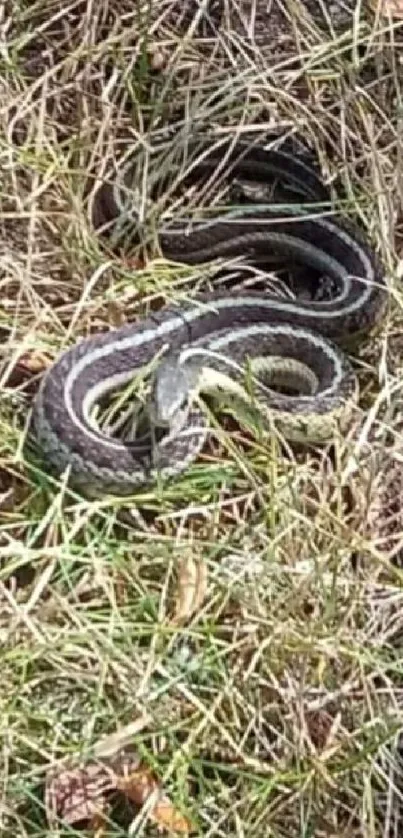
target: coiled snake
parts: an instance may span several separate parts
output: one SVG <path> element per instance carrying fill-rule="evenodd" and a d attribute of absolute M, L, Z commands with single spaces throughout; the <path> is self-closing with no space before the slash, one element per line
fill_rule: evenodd
<path fill-rule="evenodd" d="M 59 475 L 68 467 L 71 484 L 87 495 L 128 494 L 160 477 L 171 477 L 187 468 L 201 450 L 208 428 L 203 410 L 193 403 L 195 394 L 204 391 L 228 393 L 235 401 L 251 401 L 244 370 L 247 361 L 256 379 L 253 394 L 260 415 L 274 421 L 286 438 L 320 442 L 331 439 L 336 424 L 343 429 L 350 420 L 357 393 L 356 376 L 342 349 L 343 344 L 368 332 L 382 317 L 387 299 L 385 280 L 376 255 L 360 234 L 334 217 L 310 217 L 297 206 L 276 212 L 264 205 L 243 212 L 223 214 L 216 222 L 194 224 L 190 232 L 180 224 L 160 233 L 162 255 L 178 263 L 199 264 L 218 258 L 241 256 L 249 263 L 278 263 L 299 265 L 326 276 L 334 293 L 324 299 L 285 299 L 269 293 L 241 291 L 234 293 L 215 290 L 179 307 L 171 305 L 144 320 L 86 340 L 65 351 L 44 376 L 32 412 L 32 433 L 49 469 Z M 310 201 L 329 200 L 327 191 L 314 170 L 293 154 L 227 141 L 219 147 L 211 147 L 191 170 L 192 183 L 223 168 L 231 177 L 269 184 L 275 175 L 299 188 Z M 150 365 L 166 346 L 168 352 L 157 368 L 150 411 L 151 428 L 167 428 L 167 433 L 152 446 L 121 441 L 102 432 L 92 417 L 93 406 L 108 394 L 128 383 L 139 370 Z M 96 225 L 118 218 L 124 209 L 130 174 L 128 169 L 112 186 L 104 184 L 97 194 L 94 207 Z M 277 391 L 282 384 L 301 389 L 297 396 Z"/>

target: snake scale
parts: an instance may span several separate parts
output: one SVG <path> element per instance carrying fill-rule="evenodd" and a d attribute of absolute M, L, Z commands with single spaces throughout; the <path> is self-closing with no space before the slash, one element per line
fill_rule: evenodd
<path fill-rule="evenodd" d="M 338 217 L 301 212 L 301 204 L 276 210 L 261 202 L 233 212 L 231 206 L 214 221 L 194 223 L 190 229 L 179 222 L 160 228 L 159 243 L 164 258 L 193 266 L 238 256 L 251 265 L 272 264 L 299 267 L 326 278 L 324 297 L 313 292 L 310 299 L 286 298 L 264 291 L 209 291 L 184 304 L 167 306 L 143 320 L 86 339 L 62 353 L 44 375 L 32 411 L 31 433 L 50 471 L 58 476 L 68 469 L 70 483 L 83 494 L 96 497 L 109 493 L 124 496 L 160 478 L 170 478 L 188 468 L 201 450 L 208 430 L 205 413 L 194 397 L 201 392 L 225 393 L 246 403 L 249 397 L 244 375 L 248 363 L 256 381 L 254 397 L 262 417 L 274 422 L 287 439 L 322 443 L 332 438 L 335 426 L 347 427 L 358 394 L 356 376 L 343 348 L 369 332 L 384 315 L 388 289 L 378 257 L 362 233 Z M 300 191 L 308 203 L 329 201 L 329 193 L 315 170 L 293 153 L 239 141 L 205 144 L 203 153 L 190 170 L 186 180 L 196 184 L 220 170 L 234 182 L 244 179 L 267 186 L 277 177 Z M 166 429 L 155 443 L 126 442 L 102 432 L 93 417 L 93 407 L 109 394 L 129 383 L 137 372 L 166 350 L 154 376 L 149 413 L 151 428 Z M 111 183 L 103 182 L 95 197 L 92 219 L 96 228 L 115 221 L 127 210 L 130 191 L 130 168 Z M 286 385 L 301 392 L 290 394 Z"/>

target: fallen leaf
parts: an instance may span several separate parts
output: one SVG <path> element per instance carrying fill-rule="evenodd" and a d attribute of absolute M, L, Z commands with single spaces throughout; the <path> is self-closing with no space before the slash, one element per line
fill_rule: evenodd
<path fill-rule="evenodd" d="M 140 256 L 126 256 L 122 261 L 125 268 L 131 270 L 138 271 L 143 270 L 146 266 L 146 262 L 144 258 Z"/>
<path fill-rule="evenodd" d="M 24 354 L 19 360 L 19 365 L 33 373 L 39 373 L 44 371 L 51 365 L 52 361 L 44 352 L 37 350 L 33 350 L 32 352 Z"/>
<path fill-rule="evenodd" d="M 127 797 L 139 806 L 143 805 L 151 794 L 158 788 L 158 782 L 148 769 L 143 767 L 125 776 L 118 778 L 117 787 L 127 795 Z"/>
<path fill-rule="evenodd" d="M 102 837 L 106 821 L 106 817 L 112 794 L 118 792 L 139 809 L 147 802 L 151 795 L 156 795 L 156 801 L 148 814 L 151 820 L 162 830 L 188 835 L 191 830 L 191 824 L 173 805 L 163 791 L 159 781 L 145 765 L 141 764 L 136 752 L 123 749 L 120 744 L 133 738 L 133 734 L 146 725 L 149 719 L 145 716 L 101 741 L 93 750 L 104 755 L 104 759 L 86 763 L 86 766 L 75 765 L 70 761 L 49 770 L 46 780 L 45 795 L 45 805 L 48 823 L 51 828 L 56 829 L 58 822 L 62 821 L 70 826 L 79 825 L 91 829 L 94 836 Z M 122 749 L 120 754 L 115 754 L 118 747 Z"/>
<path fill-rule="evenodd" d="M 188 835 L 192 828 L 190 821 L 185 818 L 173 805 L 167 796 L 163 795 L 158 781 L 155 777 L 148 769 L 142 768 L 118 780 L 118 789 L 121 791 L 138 806 L 143 806 L 151 795 L 157 791 L 158 793 L 158 799 L 148 815 L 161 829 L 164 828 L 172 832 Z"/>
<path fill-rule="evenodd" d="M 186 622 L 201 606 L 205 597 L 207 588 L 207 567 L 204 561 L 200 560 L 196 560 L 190 556 L 180 562 L 178 568 L 178 585 L 176 593 L 176 604 L 172 622 L 177 625 Z"/>
<path fill-rule="evenodd" d="M 6 387 L 13 389 L 19 387 L 23 384 L 29 384 L 30 380 L 36 375 L 45 371 L 51 364 L 51 359 L 46 355 L 39 351 L 35 350 L 23 354 L 8 371 L 5 380 Z"/>
<path fill-rule="evenodd" d="M 71 826 L 80 822 L 86 822 L 93 823 L 94 819 L 101 817 L 106 811 L 106 793 L 112 791 L 115 787 L 114 773 L 101 764 L 90 764 L 83 767 L 71 766 L 60 770 L 52 768 L 49 772 L 46 780 L 45 803 L 48 822 L 51 828 L 56 828 L 57 822 L 61 820 Z"/>
<path fill-rule="evenodd" d="M 155 821 L 159 826 L 164 827 L 168 830 L 174 832 L 187 835 L 192 831 L 192 824 L 174 808 L 169 800 L 164 796 L 155 806 L 152 813 Z"/>

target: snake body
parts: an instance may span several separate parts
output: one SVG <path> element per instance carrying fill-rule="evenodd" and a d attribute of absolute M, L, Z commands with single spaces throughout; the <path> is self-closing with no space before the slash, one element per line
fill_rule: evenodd
<path fill-rule="evenodd" d="M 181 224 L 161 231 L 159 239 L 163 256 L 180 263 L 197 264 L 239 255 L 252 263 L 277 262 L 297 264 L 317 270 L 329 278 L 334 292 L 332 299 L 283 299 L 272 294 L 216 292 L 200 295 L 194 302 L 168 306 L 144 320 L 86 340 L 66 350 L 44 375 L 33 407 L 31 432 L 51 471 L 59 475 L 68 467 L 71 484 L 87 495 L 127 495 L 160 477 L 171 477 L 187 468 L 201 450 L 207 430 L 203 412 L 188 404 L 195 378 L 199 385 L 205 370 L 210 371 L 206 386 L 240 389 L 248 359 L 281 380 L 281 369 L 301 381 L 302 395 L 289 396 L 258 384 L 258 402 L 263 413 L 277 421 L 286 438 L 322 442 L 331 439 L 336 422 L 342 429 L 350 420 L 357 389 L 356 379 L 342 346 L 368 332 L 382 317 L 387 299 L 385 280 L 377 256 L 363 237 L 344 222 L 328 217 L 311 218 L 292 207 L 281 211 L 281 217 L 259 206 L 255 212 L 224 216 L 215 222 L 195 224 L 189 233 Z M 94 405 L 104 396 L 129 382 L 136 372 L 148 365 L 168 346 L 168 360 L 157 377 L 154 392 L 154 412 L 162 423 L 173 425 L 176 412 L 183 420 L 158 446 L 157 456 L 153 458 L 147 445 L 126 443 L 103 434 L 91 418 Z M 276 174 L 300 189 L 308 200 L 328 201 L 328 194 L 316 172 L 294 155 L 239 143 L 209 150 L 190 172 L 193 182 L 224 167 L 231 176 L 269 184 Z M 103 184 L 96 196 L 93 219 L 96 227 L 113 222 L 121 215 L 129 179 L 128 171 L 112 185 Z"/>

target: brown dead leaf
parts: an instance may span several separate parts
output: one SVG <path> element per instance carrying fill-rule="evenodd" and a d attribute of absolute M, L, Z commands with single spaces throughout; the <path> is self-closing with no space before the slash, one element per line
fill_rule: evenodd
<path fill-rule="evenodd" d="M 121 791 L 138 806 L 144 805 L 150 796 L 157 791 L 158 793 L 158 799 L 151 811 L 149 816 L 161 829 L 165 829 L 169 831 L 187 835 L 191 832 L 192 827 L 190 822 L 176 809 L 168 798 L 162 794 L 158 780 L 152 774 L 149 770 L 144 767 L 122 778 L 118 779 L 118 789 Z"/>
<path fill-rule="evenodd" d="M 178 584 L 176 594 L 176 602 L 175 609 L 172 621 L 175 625 L 182 624 L 188 620 L 201 606 L 204 600 L 206 594 L 208 577 L 206 563 L 201 560 L 195 560 L 193 556 L 189 556 L 180 562 L 178 568 Z"/>
<path fill-rule="evenodd" d="M 186 835 L 191 831 L 191 824 L 173 805 L 163 792 L 159 781 L 140 760 L 136 751 L 126 748 L 122 745 L 132 738 L 134 733 L 142 729 L 150 720 L 145 714 L 140 719 L 117 732 L 103 739 L 94 749 L 98 756 L 102 753 L 103 758 L 88 763 L 84 766 L 75 765 L 71 762 L 53 768 L 48 772 L 45 791 L 45 804 L 48 822 L 51 828 L 55 829 L 59 821 L 63 822 L 71 826 L 84 825 L 92 830 L 92 834 L 101 838 L 104 830 L 106 816 L 112 794 L 118 792 L 122 794 L 138 808 L 142 807 L 152 794 L 156 796 L 156 801 L 151 810 L 149 816 L 160 829 Z M 120 748 L 120 753 L 115 752 Z"/>
<path fill-rule="evenodd" d="M 125 268 L 130 270 L 137 271 L 143 270 L 146 266 L 146 262 L 144 258 L 140 256 L 127 256 L 122 260 Z"/>
<path fill-rule="evenodd" d="M 32 352 L 24 354 L 19 360 L 19 365 L 29 371 L 35 374 L 45 371 L 50 366 L 52 362 L 50 358 L 45 353 L 38 350 L 33 350 Z"/>
<path fill-rule="evenodd" d="M 158 787 L 158 782 L 154 776 L 143 766 L 137 770 L 125 776 L 118 778 L 117 784 L 119 789 L 125 793 L 129 799 L 133 801 L 138 806 L 142 806 L 148 798 Z"/>
<path fill-rule="evenodd" d="M 190 822 L 173 807 L 171 802 L 164 796 L 155 806 L 152 814 L 156 823 L 162 828 L 165 827 L 168 831 L 188 835 L 192 830 L 192 826 Z"/>
<path fill-rule="evenodd" d="M 5 379 L 5 383 L 8 388 L 14 389 L 24 385 L 29 389 L 31 379 L 35 376 L 45 371 L 51 364 L 51 359 L 44 353 L 35 350 L 23 354 L 8 371 Z"/>
<path fill-rule="evenodd" d="M 166 829 L 170 832 L 175 832 L 181 835 L 188 835 L 192 830 L 192 825 L 178 810 L 173 807 L 171 802 L 164 796 L 154 807 L 152 814 L 155 822 L 159 826 Z"/>
<path fill-rule="evenodd" d="M 89 764 L 82 768 L 72 765 L 63 769 L 50 769 L 46 780 L 45 803 L 48 822 L 51 828 L 55 829 L 59 820 L 71 826 L 80 822 L 87 822 L 91 824 L 106 813 L 107 804 L 106 793 L 112 791 L 115 787 L 114 773 L 105 766 L 100 764 Z"/>

